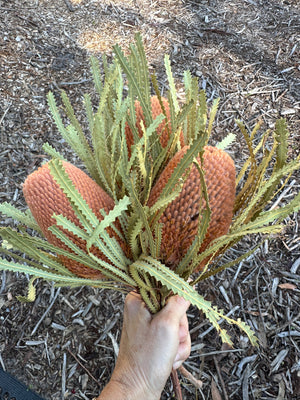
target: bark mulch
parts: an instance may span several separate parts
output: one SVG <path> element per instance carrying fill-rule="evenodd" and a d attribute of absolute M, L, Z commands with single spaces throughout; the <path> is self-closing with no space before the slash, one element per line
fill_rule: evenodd
<path fill-rule="evenodd" d="M 238 168 L 245 158 L 246 148 L 234 119 L 242 119 L 250 130 L 260 118 L 265 129 L 274 127 L 275 119 L 284 116 L 288 121 L 290 132 L 289 158 L 294 158 L 300 151 L 300 116 L 299 57 L 300 8 L 298 0 L 162 0 L 158 1 L 148 0 L 73 0 L 0 0 L 0 202 L 8 201 L 22 210 L 26 208 L 22 194 L 22 184 L 26 176 L 39 166 L 46 157 L 41 148 L 45 141 L 64 153 L 71 162 L 78 162 L 66 147 L 51 119 L 46 100 L 47 91 L 52 90 L 57 97 L 61 89 L 66 90 L 80 116 L 83 93 L 93 91 L 89 67 L 89 54 L 111 53 L 111 46 L 118 41 L 125 50 L 137 30 L 143 34 L 149 62 L 157 72 L 162 87 L 167 90 L 163 66 L 163 54 L 169 53 L 180 97 L 182 93 L 181 79 L 185 69 L 191 70 L 207 93 L 210 102 L 217 97 L 221 99 L 211 143 L 221 140 L 228 132 L 237 133 L 238 139 L 230 150 Z M 242 400 L 264 399 L 289 400 L 300 399 L 300 274 L 299 214 L 286 218 L 284 231 L 262 246 L 250 258 L 199 286 L 199 291 L 227 314 L 248 322 L 258 334 L 259 348 L 252 348 L 246 337 L 233 327 L 228 327 L 234 343 L 234 349 L 222 344 L 218 336 L 199 312 L 192 307 L 188 312 L 192 341 L 192 353 L 184 366 L 201 384 L 199 390 L 184 376 L 179 374 L 185 399 Z M 26 292 L 28 277 L 3 271 L 0 275 L 0 365 L 49 400 L 74 399 L 90 399 L 99 393 L 109 379 L 114 366 L 121 330 L 124 295 L 85 287 L 79 289 L 55 288 L 49 283 L 40 281 L 37 286 L 37 298 L 34 303 L 20 304 L 15 297 Z M 300 175 L 290 177 L 286 191 L 275 200 L 277 208 L 299 191 Z M 252 237 L 246 239 L 226 257 L 233 259 L 256 244 L 260 238 Z M 169 381 L 161 399 L 172 399 L 172 388 Z M 0 226 L 13 225 L 13 221 L 2 218 Z"/>

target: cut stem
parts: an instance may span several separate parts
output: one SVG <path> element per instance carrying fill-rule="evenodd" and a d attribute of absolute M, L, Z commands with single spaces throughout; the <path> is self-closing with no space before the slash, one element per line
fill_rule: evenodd
<path fill-rule="evenodd" d="M 176 370 L 172 368 L 171 377 L 172 382 L 176 400 L 183 400 L 181 387 L 180 384 L 178 376 L 177 370 Z"/>

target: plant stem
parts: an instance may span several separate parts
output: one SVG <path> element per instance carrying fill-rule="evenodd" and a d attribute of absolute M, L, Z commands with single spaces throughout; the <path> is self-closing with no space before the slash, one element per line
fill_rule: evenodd
<path fill-rule="evenodd" d="M 171 375 L 171 379 L 173 384 L 173 388 L 175 393 L 175 396 L 176 400 L 183 400 L 181 388 L 178 376 L 177 370 L 173 369 L 172 370 Z"/>

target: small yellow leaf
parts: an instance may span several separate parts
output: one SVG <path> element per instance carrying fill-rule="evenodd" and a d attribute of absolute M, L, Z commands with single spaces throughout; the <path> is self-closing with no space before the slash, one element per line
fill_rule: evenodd
<path fill-rule="evenodd" d="M 27 296 L 17 296 L 17 300 L 21 302 L 22 303 L 32 302 L 35 301 L 36 295 L 36 289 L 33 284 L 34 282 L 34 281 L 38 278 L 34 277 L 30 279 L 28 286 L 28 292 Z"/>

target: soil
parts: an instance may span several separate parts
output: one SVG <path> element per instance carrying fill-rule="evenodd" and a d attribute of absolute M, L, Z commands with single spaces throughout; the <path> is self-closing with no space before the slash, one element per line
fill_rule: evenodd
<path fill-rule="evenodd" d="M 88 65 L 90 54 L 100 56 L 104 52 L 110 57 L 113 45 L 118 42 L 125 50 L 137 31 L 142 32 L 149 62 L 156 71 L 163 89 L 167 90 L 163 62 L 164 53 L 169 53 L 180 97 L 184 70 L 189 69 L 206 91 L 210 105 L 214 98 L 220 97 L 220 106 L 211 142 L 219 141 L 229 132 L 236 133 L 238 140 L 230 151 L 237 165 L 242 163 L 246 146 L 234 121 L 241 118 L 250 130 L 260 118 L 264 123 L 264 129 L 273 128 L 277 118 L 286 117 L 290 131 L 288 157 L 295 158 L 300 153 L 300 71 L 299 58 L 300 6 L 298 0 L 161 0 L 156 2 L 151 0 L 51 0 L 0 0 L 0 202 L 8 201 L 22 210 L 26 209 L 22 191 L 23 180 L 47 158 L 42 149 L 43 143 L 48 142 L 73 162 L 78 162 L 60 136 L 51 117 L 45 97 L 50 89 L 59 100 L 60 89 L 66 90 L 80 115 L 83 93 L 94 91 Z M 251 325 L 259 337 L 259 346 L 253 349 L 245 336 L 233 327 L 228 327 L 234 343 L 233 349 L 221 344 L 219 336 L 197 310 L 191 307 L 188 313 L 192 342 L 192 354 L 183 366 L 203 383 L 198 390 L 183 375 L 179 375 L 185 399 L 241 399 L 245 400 L 262 399 L 293 400 L 300 399 L 300 275 L 299 213 L 286 218 L 284 231 L 262 246 L 246 261 L 223 272 L 199 286 L 199 292 L 234 318 L 240 318 Z M 85 287 L 79 289 L 57 288 L 50 283 L 39 281 L 37 285 L 37 297 L 34 303 L 20 303 L 15 297 L 26 292 L 29 277 L 1 271 L 0 280 L 0 365 L 42 395 L 46 400 L 71 399 L 90 399 L 96 396 L 108 381 L 113 370 L 122 327 L 123 294 Z M 277 205 L 299 192 L 300 176 L 296 174 L 290 178 L 287 191 Z M 259 238 L 250 237 L 241 244 L 236 253 L 254 247 Z M 172 384 L 168 382 L 161 399 L 172 399 Z M 2 217 L 0 226 L 15 225 L 12 220 Z"/>

